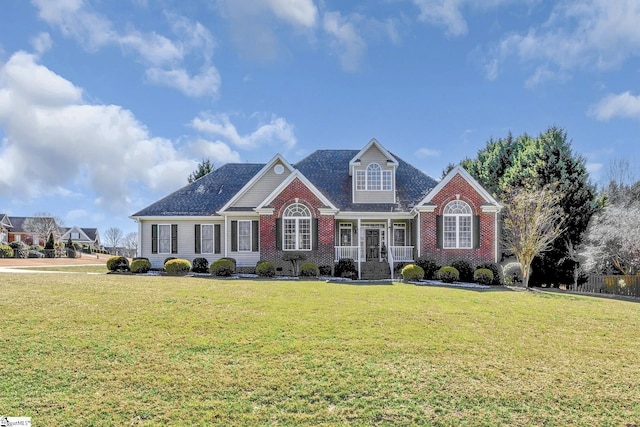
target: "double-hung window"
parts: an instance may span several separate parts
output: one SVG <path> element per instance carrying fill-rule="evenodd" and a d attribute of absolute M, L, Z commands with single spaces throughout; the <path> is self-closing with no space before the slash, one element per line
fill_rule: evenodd
<path fill-rule="evenodd" d="M 393 246 L 406 246 L 406 223 L 393 223 Z"/>
<path fill-rule="evenodd" d="M 356 190 L 363 191 L 378 191 L 382 190 L 387 191 L 392 190 L 392 170 L 383 170 L 379 164 L 375 163 L 372 163 L 367 166 L 366 170 L 360 170 L 356 171 Z"/>
<path fill-rule="evenodd" d="M 309 209 L 304 205 L 299 203 L 295 203 L 286 208 L 283 214 L 283 250 L 311 250 L 312 246 L 311 231 L 311 214 Z"/>
<path fill-rule="evenodd" d="M 443 214 L 443 244 L 444 248 L 472 248 L 472 210 L 468 204 L 459 200 L 454 200 L 445 207 Z"/>
<path fill-rule="evenodd" d="M 248 220 L 239 220 L 238 223 L 238 251 L 247 251 L 247 252 L 252 250 L 252 238 L 251 234 L 252 228 L 252 221 Z"/>
<path fill-rule="evenodd" d="M 171 224 L 158 224 L 158 254 L 171 254 Z"/>
<path fill-rule="evenodd" d="M 201 230 L 201 253 L 206 254 L 210 254 L 214 253 L 214 224 L 202 224 L 200 228 Z"/>

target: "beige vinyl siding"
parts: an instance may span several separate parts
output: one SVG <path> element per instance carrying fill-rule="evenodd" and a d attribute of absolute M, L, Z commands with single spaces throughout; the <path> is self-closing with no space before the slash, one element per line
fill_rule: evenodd
<path fill-rule="evenodd" d="M 391 166 L 387 166 L 387 158 L 374 144 L 360 158 L 361 162 L 360 166 L 356 167 L 352 177 L 353 183 L 354 203 L 395 203 L 395 169 Z M 361 170 L 366 171 L 369 164 L 376 163 L 381 167 L 382 171 L 392 171 L 391 177 L 392 181 L 392 190 L 358 191 L 355 182 L 357 174 L 356 171 Z"/>
<path fill-rule="evenodd" d="M 284 172 L 278 175 L 274 171 L 275 165 L 269 168 L 263 176 L 258 181 L 254 183 L 252 187 L 232 204 L 232 207 L 256 207 L 284 181 L 289 176 L 290 172 L 281 162 L 277 162 L 276 165 L 280 165 L 284 167 Z"/>
<path fill-rule="evenodd" d="M 255 267 L 260 258 L 260 251 L 256 252 L 250 251 L 232 251 L 232 243 L 231 241 L 232 233 L 231 229 L 232 225 L 232 221 L 259 221 L 259 216 L 236 216 L 227 218 L 228 232 L 225 234 L 224 245 L 228 248 L 226 257 L 235 258 L 237 267 Z M 252 242 L 254 238 L 259 238 L 259 236 L 252 236 Z"/>
<path fill-rule="evenodd" d="M 148 258 L 151 263 L 153 268 L 162 268 L 166 257 L 172 257 L 186 259 L 191 262 L 197 257 L 205 257 L 210 263 L 220 258 L 224 257 L 225 245 L 225 234 L 224 221 L 220 220 L 213 221 L 199 220 L 168 220 L 141 221 L 141 231 L 142 235 L 141 240 L 142 247 L 141 256 Z M 220 224 L 220 228 L 222 236 L 221 241 L 221 254 L 195 254 L 195 224 Z M 152 253 L 152 240 L 151 229 L 153 224 L 178 224 L 178 254 L 168 254 Z"/>

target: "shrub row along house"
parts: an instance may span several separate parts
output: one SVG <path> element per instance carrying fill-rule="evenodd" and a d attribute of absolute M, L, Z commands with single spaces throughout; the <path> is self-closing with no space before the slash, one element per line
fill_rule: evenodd
<path fill-rule="evenodd" d="M 334 267 L 339 260 L 347 258 L 355 261 L 361 278 L 391 277 L 390 265 L 412 262 L 420 257 L 429 257 L 443 265 L 462 258 L 474 264 L 498 261 L 498 217 L 501 205 L 461 167 L 455 167 L 440 183 L 393 154 L 373 138 L 362 150 L 318 150 L 296 164 L 290 164 L 279 154 L 265 164 L 227 164 L 130 216 L 138 222 L 139 256 L 148 258 L 154 267 L 160 268 L 168 257 L 191 259 L 204 256 L 210 262 L 225 257 L 234 258 L 239 269 L 251 270 L 260 261 L 269 261 L 276 265 L 279 274 L 290 274 L 292 266 L 288 258 L 299 256 L 319 266 Z"/>

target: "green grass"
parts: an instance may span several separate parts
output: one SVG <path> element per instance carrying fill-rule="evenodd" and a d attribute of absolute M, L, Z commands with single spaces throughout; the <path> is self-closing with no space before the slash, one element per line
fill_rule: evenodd
<path fill-rule="evenodd" d="M 228 281 L 200 278 L 64 274 L 0 274 L 0 391 L 0 411 L 3 415 L 32 417 L 33 425 L 157 425 L 429 425 L 446 426 L 545 425 L 622 426 L 640 424 L 640 304 L 605 299 L 524 292 L 483 292 L 398 284 L 383 286 L 354 286 L 313 281 Z"/>

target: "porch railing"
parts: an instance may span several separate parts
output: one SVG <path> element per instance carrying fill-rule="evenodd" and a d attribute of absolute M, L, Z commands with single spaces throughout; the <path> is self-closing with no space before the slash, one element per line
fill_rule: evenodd
<path fill-rule="evenodd" d="M 404 262 L 413 261 L 414 246 L 390 246 L 390 249 L 392 256 L 394 262 Z"/>
<path fill-rule="evenodd" d="M 335 260 L 337 261 L 341 259 L 352 259 L 356 262 L 358 260 L 359 246 L 335 246 Z"/>
<path fill-rule="evenodd" d="M 391 246 L 390 249 L 393 261 L 396 262 L 406 262 L 413 261 L 414 246 Z M 350 258 L 356 261 L 358 260 L 359 250 L 359 246 L 337 246 L 335 249 L 335 260 L 337 261 L 341 259 Z"/>

